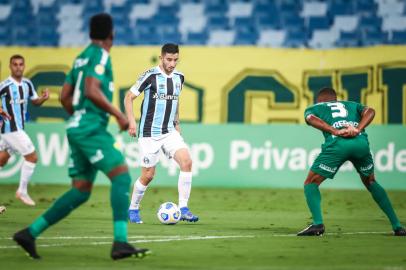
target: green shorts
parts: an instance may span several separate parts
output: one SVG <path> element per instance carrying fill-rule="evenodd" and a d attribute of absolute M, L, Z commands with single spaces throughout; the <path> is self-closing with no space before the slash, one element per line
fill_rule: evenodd
<path fill-rule="evenodd" d="M 312 165 L 311 170 L 316 173 L 327 178 L 333 178 L 343 163 L 349 161 L 353 164 L 360 176 L 368 176 L 374 173 L 374 165 L 367 138 L 361 135 L 351 139 L 337 138 L 330 142 L 322 145 L 322 150 L 321 152 Z"/>
<path fill-rule="evenodd" d="M 95 133 L 84 136 L 79 136 L 71 134 L 67 135 L 70 148 L 71 151 L 69 165 L 69 176 L 72 178 L 81 179 L 85 179 L 93 182 L 95 179 L 97 171 L 99 170 L 106 174 L 107 174 L 114 168 L 120 165 L 125 164 L 123 154 L 114 146 L 115 141 L 111 134 L 106 131 L 98 131 Z"/>

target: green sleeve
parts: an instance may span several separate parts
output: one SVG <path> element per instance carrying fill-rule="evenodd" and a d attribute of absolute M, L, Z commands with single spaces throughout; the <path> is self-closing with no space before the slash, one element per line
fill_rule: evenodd
<path fill-rule="evenodd" d="M 313 106 L 311 107 L 306 108 L 305 112 L 304 113 L 304 117 L 306 122 L 307 122 L 306 120 L 309 115 L 315 115 L 314 108 Z"/>
<path fill-rule="evenodd" d="M 106 65 L 109 60 L 109 58 L 108 54 L 103 53 L 102 50 L 98 50 L 90 59 L 88 66 L 87 65 L 86 77 L 93 77 L 99 80 L 99 81 L 103 81 L 104 78 L 106 73 Z"/>
<path fill-rule="evenodd" d="M 362 104 L 358 103 L 357 102 L 356 109 L 359 115 L 362 115 L 363 110 L 367 107 L 366 106 Z"/>
<path fill-rule="evenodd" d="M 70 70 L 66 76 L 65 81 L 66 84 L 73 85 L 74 83 L 73 74 L 73 70 Z"/>

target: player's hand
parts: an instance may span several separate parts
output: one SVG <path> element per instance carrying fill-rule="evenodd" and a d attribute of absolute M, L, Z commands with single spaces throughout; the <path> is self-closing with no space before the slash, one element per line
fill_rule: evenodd
<path fill-rule="evenodd" d="M 45 100 L 44 101 L 49 99 L 50 95 L 49 89 L 47 87 L 43 92 L 41 98 L 41 99 Z"/>
<path fill-rule="evenodd" d="M 136 137 L 137 133 L 137 128 L 135 123 L 130 123 L 129 126 L 128 130 L 128 134 L 132 137 Z"/>
<path fill-rule="evenodd" d="M 117 117 L 116 115 L 116 119 L 120 129 L 120 131 L 124 131 L 128 129 L 129 125 L 129 121 L 128 120 L 124 114 L 120 113 Z"/>
<path fill-rule="evenodd" d="M 1 110 L 0 112 L 0 116 L 1 115 L 3 119 L 10 120 L 13 118 L 5 111 Z"/>
<path fill-rule="evenodd" d="M 360 130 L 355 127 L 351 126 L 347 126 L 349 127 L 345 128 L 346 132 L 348 135 L 348 137 L 354 137 L 358 135 L 359 135 L 360 131 Z"/>

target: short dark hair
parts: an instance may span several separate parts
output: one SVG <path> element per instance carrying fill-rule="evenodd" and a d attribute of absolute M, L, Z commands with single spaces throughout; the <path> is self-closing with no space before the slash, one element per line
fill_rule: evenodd
<path fill-rule="evenodd" d="M 108 38 L 112 33 L 113 29 L 113 22 L 112 18 L 109 14 L 105 13 L 100 13 L 91 17 L 90 22 L 90 30 L 89 35 L 91 39 L 104 40 Z"/>
<path fill-rule="evenodd" d="M 18 54 L 15 54 L 11 56 L 10 59 L 10 63 L 15 59 L 23 59 L 21 60 L 25 61 L 24 57 L 22 55 Z"/>
<path fill-rule="evenodd" d="M 336 91 L 332 88 L 330 87 L 324 87 L 318 92 L 317 97 L 322 96 L 337 97 Z"/>
<path fill-rule="evenodd" d="M 173 54 L 178 53 L 179 53 L 179 46 L 177 44 L 171 43 L 167 43 L 163 45 L 161 49 L 161 54 L 163 55 L 167 53 Z"/>

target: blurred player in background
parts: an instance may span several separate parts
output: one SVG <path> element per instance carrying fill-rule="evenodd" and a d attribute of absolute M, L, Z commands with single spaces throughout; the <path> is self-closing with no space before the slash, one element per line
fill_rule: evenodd
<path fill-rule="evenodd" d="M 161 48 L 160 63 L 157 67 L 152 68 L 141 75 L 135 85 L 133 85 L 126 95 L 124 101 L 126 111 L 129 122 L 129 135 L 133 137 L 137 136 L 137 127 L 133 111 L 133 100 L 144 92 L 138 135 L 138 143 L 140 151 L 141 163 L 142 170 L 141 175 L 135 182 L 129 211 L 130 221 L 134 223 L 143 223 L 140 214 L 139 206 L 149 183 L 152 181 L 155 173 L 155 167 L 158 162 L 160 151 L 161 149 L 168 158 L 173 158 L 178 164 L 180 168 L 180 172 L 178 180 L 179 204 L 181 212 L 181 220 L 192 222 L 198 222 L 198 216 L 193 215 L 188 206 L 188 201 L 191 193 L 192 177 L 192 162 L 188 148 L 180 134 L 179 113 L 179 98 L 184 82 L 184 75 L 175 69 L 179 58 L 179 50 L 178 45 L 168 43 Z"/>
<path fill-rule="evenodd" d="M 298 236 L 313 236 L 322 235 L 325 230 L 323 223 L 321 208 L 321 195 L 319 189 L 319 185 L 327 178 L 333 178 L 340 167 L 344 162 L 349 161 L 353 164 L 359 174 L 362 181 L 365 186 L 371 194 L 374 200 L 390 220 L 395 236 L 406 236 L 406 231 L 402 226 L 396 215 L 389 199 L 385 191 L 377 182 L 374 175 L 374 165 L 365 128 L 371 123 L 375 115 L 375 111 L 361 104 L 349 101 L 337 101 L 337 96 L 335 90 L 330 88 L 324 88 L 319 91 L 317 98 L 317 104 L 307 108 L 305 111 L 305 119 L 308 124 L 322 131 L 325 138 L 325 142 L 322 146 L 322 150 L 312 166 L 304 184 L 304 191 L 308 206 L 312 214 L 313 220 L 313 224 L 298 233 Z"/>
<path fill-rule="evenodd" d="M 17 153 L 23 156 L 24 160 L 22 164 L 19 186 L 16 192 L 16 197 L 26 204 L 32 206 L 36 205 L 28 194 L 27 187 L 32 176 L 37 162 L 37 156 L 34 145 L 24 130 L 28 103 L 29 98 L 34 105 L 39 106 L 43 104 L 49 97 L 49 92 L 47 88 L 39 98 L 31 81 L 23 77 L 25 66 L 25 61 L 22 55 L 13 55 L 10 59 L 9 67 L 12 74 L 7 79 L 0 83 L 0 96 L 2 105 L 2 109 L 0 113 L 3 118 L 3 124 L 1 128 L 0 153 L 0 168 L 6 165 L 12 153 Z"/>
<path fill-rule="evenodd" d="M 111 134 L 106 131 L 110 114 L 114 116 L 121 130 L 128 130 L 128 121 L 124 114 L 117 109 L 111 104 L 114 90 L 113 79 L 113 73 L 109 54 L 113 41 L 113 24 L 111 16 L 107 14 L 99 14 L 92 17 L 90 23 L 90 32 L 91 44 L 75 59 L 72 69 L 68 74 L 61 95 L 61 104 L 71 116 L 67 126 L 67 136 L 71 152 L 69 168 L 69 174 L 72 179 L 72 188 L 63 195 L 42 215 L 33 222 L 29 227 L 18 232 L 14 236 L 14 240 L 28 252 L 31 257 L 36 259 L 40 258 L 36 251 L 35 240 L 45 229 L 63 219 L 74 209 L 78 207 L 89 199 L 93 184 L 98 170 L 102 171 L 112 182 L 110 200 L 113 213 L 114 240 L 111 253 L 112 259 L 120 259 L 131 256 L 142 257 L 147 253 L 148 249 L 137 249 L 128 243 L 127 234 L 127 212 L 131 179 L 123 155 L 113 146 L 115 142 Z"/>

